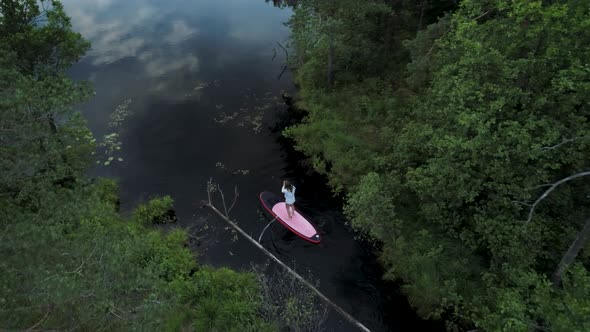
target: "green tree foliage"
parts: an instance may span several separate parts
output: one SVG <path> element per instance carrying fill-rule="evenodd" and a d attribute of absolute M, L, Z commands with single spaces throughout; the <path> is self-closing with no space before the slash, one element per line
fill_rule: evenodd
<path fill-rule="evenodd" d="M 165 196 L 163 197 L 150 200 L 147 204 L 141 204 L 135 209 L 134 218 L 135 222 L 146 224 L 154 224 L 174 222 L 175 219 L 172 208 L 173 206 L 173 199 L 169 196 Z"/>
<path fill-rule="evenodd" d="M 94 148 L 92 136 L 79 113 L 73 110 L 72 105 L 86 99 L 91 94 L 88 86 L 71 81 L 63 72 L 84 53 L 89 44 L 70 29 L 69 20 L 58 1 L 1 1 L 0 6 L 0 269 L 0 329 L 15 330 L 70 330 L 105 331 L 130 330 L 261 331 L 274 330 L 274 326 L 264 322 L 257 310 L 261 307 L 260 288 L 253 274 L 199 266 L 187 246 L 187 234 L 178 230 L 166 234 L 145 228 L 144 224 L 161 221 L 174 202 L 168 197 L 150 202 L 139 207 L 134 214 L 136 220 L 125 220 L 117 212 L 118 197 L 116 182 L 104 179 L 90 180 L 84 177 Z"/>
<path fill-rule="evenodd" d="M 3 14 L 0 18 L 0 36 L 3 36 L 3 43 L 16 53 L 19 60 L 18 65 L 21 70 L 37 78 L 41 76 L 61 74 L 75 62 L 89 49 L 90 45 L 81 35 L 71 29 L 70 19 L 63 10 L 63 6 L 59 1 L 49 0 L 8 0 L 0 2 L 0 10 Z"/>
<path fill-rule="evenodd" d="M 554 182 L 590 168 L 589 118 L 590 114 L 590 15 L 586 1 L 496 1 L 464 0 L 459 7 L 389 1 L 352 4 L 319 0 L 302 2 L 291 22 L 294 31 L 293 42 L 297 50 L 297 81 L 301 87 L 301 105 L 309 114 L 302 124 L 286 129 L 286 135 L 295 139 L 299 149 L 309 155 L 318 171 L 326 173 L 335 189 L 348 195 L 346 210 L 354 225 L 383 243 L 382 262 L 387 268 L 386 278 L 403 280 L 409 299 L 423 317 L 448 319 L 450 325 L 469 326 L 485 330 L 526 331 L 534 328 L 561 331 L 589 330 L 588 255 L 582 250 L 561 284 L 547 281 L 590 215 L 588 177 L 581 177 L 561 185 L 537 205 L 530 219 L 531 204 Z M 329 66 L 327 39 L 336 34 L 367 39 L 363 45 L 336 37 L 335 50 L 346 49 L 352 57 L 334 56 L 334 81 L 332 87 L 320 78 Z M 341 30 L 327 30 L 318 18 L 325 16 L 342 23 Z M 399 24 L 393 29 L 386 17 L 394 17 Z M 349 18 L 358 15 L 365 16 L 363 21 Z M 336 5 L 338 10 L 325 10 Z"/>
<path fill-rule="evenodd" d="M 259 287 L 253 275 L 249 274 L 198 266 L 194 256 L 187 247 L 186 233 L 179 230 L 164 235 L 159 231 L 149 231 L 140 224 L 122 220 L 109 200 L 114 194 L 102 190 L 106 187 L 101 181 L 94 184 L 79 182 L 68 189 L 45 184 L 43 194 L 37 196 L 39 209 L 33 211 L 11 201 L 2 220 L 10 220 L 2 225 L 0 248 L 3 277 L 0 282 L 0 320 L 4 329 L 23 329 L 33 327 L 49 329 L 112 330 L 175 330 L 186 328 L 197 331 L 219 331 L 268 330 L 271 326 L 261 320 L 257 312 L 259 305 Z"/>

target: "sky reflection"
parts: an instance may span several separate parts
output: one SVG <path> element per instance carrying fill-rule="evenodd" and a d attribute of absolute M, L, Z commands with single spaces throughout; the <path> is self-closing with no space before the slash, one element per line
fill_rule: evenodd
<path fill-rule="evenodd" d="M 91 42 L 91 49 L 81 61 L 71 69 L 72 78 L 92 81 L 97 94 L 85 107 L 85 112 L 95 130 L 106 126 L 103 114 L 112 112 L 124 99 L 131 98 L 135 101 L 131 107 L 143 109 L 156 98 L 179 102 L 199 101 L 201 109 L 216 106 L 220 101 L 212 101 L 213 106 L 206 104 L 213 96 L 206 95 L 204 100 L 202 91 L 196 91 L 195 87 L 204 82 L 223 80 L 224 88 L 237 88 L 257 86 L 264 82 L 272 84 L 282 69 L 283 61 L 282 52 L 273 62 L 272 58 L 277 41 L 286 44 L 290 32 L 284 25 L 292 13 L 291 9 L 278 9 L 263 0 L 203 0 L 199 1 L 183 0 L 127 0 L 123 1 L 105 0 L 62 0 L 64 6 L 72 21 L 73 28 Z M 229 89 L 224 94 L 232 93 Z"/>
<path fill-rule="evenodd" d="M 167 70 L 148 71 L 150 75 L 157 73 L 164 76 L 168 71 L 181 70 L 196 70 L 194 55 L 188 58 L 177 58 L 168 53 L 183 49 L 182 44 L 198 47 L 199 35 L 204 39 L 232 39 L 234 43 L 247 42 L 251 45 L 276 40 L 284 42 L 287 30 L 281 25 L 290 16 L 290 10 L 284 9 L 284 15 L 277 15 L 277 9 L 263 2 L 238 0 L 214 1 L 190 1 L 186 0 L 158 1 L 63 0 L 67 12 L 72 18 L 72 23 L 75 29 L 92 42 L 92 48 L 88 54 L 93 65 L 107 65 L 129 57 L 136 57 L 146 50 L 151 50 L 153 55 L 161 54 L 162 58 L 145 66 L 153 69 L 154 63 L 158 64 L 167 61 L 178 61 L 177 65 L 166 66 Z M 137 60 L 154 61 L 152 57 L 144 55 Z M 168 52 L 153 52 L 158 47 Z M 279 28 L 269 29 L 271 25 Z"/>

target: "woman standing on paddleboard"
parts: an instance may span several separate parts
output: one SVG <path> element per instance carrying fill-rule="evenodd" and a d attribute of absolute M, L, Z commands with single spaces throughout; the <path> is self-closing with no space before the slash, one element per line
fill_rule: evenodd
<path fill-rule="evenodd" d="M 284 194 L 285 198 L 285 204 L 288 216 L 291 219 L 294 214 L 295 192 L 296 187 L 292 185 L 288 180 L 284 180 L 281 192 Z"/>

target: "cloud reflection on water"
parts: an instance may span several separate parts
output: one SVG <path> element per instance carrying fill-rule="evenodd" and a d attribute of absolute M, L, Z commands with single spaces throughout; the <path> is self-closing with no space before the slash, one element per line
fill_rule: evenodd
<path fill-rule="evenodd" d="M 193 36 L 197 33 L 197 29 L 190 27 L 187 23 L 182 20 L 174 20 L 172 23 L 172 31 L 166 36 L 164 38 L 165 41 L 171 44 L 177 44 L 182 42 L 188 39 Z"/>
<path fill-rule="evenodd" d="M 105 0 L 95 1 L 64 0 L 64 4 L 68 13 L 72 18 L 74 29 L 80 32 L 83 36 L 91 41 L 92 47 L 87 56 L 89 62 L 95 66 L 109 65 L 128 58 L 141 62 L 147 75 L 153 77 L 164 76 L 179 70 L 191 72 L 197 72 L 199 61 L 194 54 L 187 53 L 176 47 L 170 47 L 184 42 L 196 36 L 198 30 L 179 19 L 164 23 L 164 29 L 169 31 L 161 38 L 158 30 L 163 28 L 161 22 L 163 13 L 150 5 L 142 2 L 140 6 L 129 6 L 130 2 L 123 4 Z"/>
<path fill-rule="evenodd" d="M 223 1 L 207 0 L 145 0 L 141 1 L 133 0 L 118 1 L 110 0 L 62 0 L 67 13 L 71 16 L 74 30 L 78 31 L 91 42 L 92 48 L 82 61 L 83 65 L 92 67 L 85 70 L 91 77 L 84 77 L 121 91 L 156 91 L 160 94 L 185 96 L 192 89 L 190 85 L 206 76 L 216 75 L 230 67 L 249 67 L 255 59 L 272 55 L 272 48 L 276 47 L 274 40 L 284 42 L 289 30 L 281 26 L 290 14 L 288 10 L 277 16 L 277 9 L 262 1 L 227 0 Z"/>

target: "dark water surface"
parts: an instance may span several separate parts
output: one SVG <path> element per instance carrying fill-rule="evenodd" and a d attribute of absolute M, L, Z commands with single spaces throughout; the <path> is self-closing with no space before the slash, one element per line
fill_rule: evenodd
<path fill-rule="evenodd" d="M 92 49 L 84 59 L 73 67 L 71 74 L 76 79 L 92 80 L 97 95 L 83 107 L 96 138 L 119 129 L 109 128 L 110 114 L 126 100 L 130 99 L 128 110 L 130 114 L 122 125 L 120 150 L 116 150 L 110 165 L 98 164 L 95 173 L 119 179 L 123 211 L 128 211 L 138 203 L 159 195 L 172 195 L 181 227 L 207 225 L 207 233 L 199 249 L 201 263 L 240 269 L 265 262 L 265 255 L 241 237 L 236 238 L 223 222 L 209 211 L 199 208 L 201 200 L 206 198 L 206 182 L 211 177 L 224 188 L 226 196 L 232 196 L 234 185 L 238 188 L 240 196 L 231 214 L 245 231 L 257 238 L 266 223 L 257 195 L 264 190 L 279 192 L 282 179 L 291 179 L 297 187 L 297 205 L 318 227 L 323 237 L 322 245 L 313 245 L 298 238 L 276 224 L 264 235 L 263 245 L 286 263 L 306 275 L 308 271 L 319 281 L 321 291 L 373 331 L 432 330 L 439 327 L 417 319 L 405 299 L 380 281 L 381 271 L 370 250 L 355 239 L 341 212 L 341 202 L 333 198 L 323 178 L 309 173 L 301 164 L 300 157 L 278 141 L 279 132 L 270 129 L 286 116 L 286 109 L 280 98 L 281 91 L 295 92 L 289 71 L 279 79 L 286 56 L 276 43 L 287 44 L 290 31 L 283 25 L 293 13 L 290 9 L 279 9 L 261 0 L 190 1 L 186 0 L 158 1 L 62 0 L 75 28 L 92 42 Z M 327 323 L 328 331 L 356 331 L 354 327 L 331 310 Z"/>

